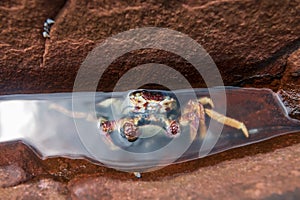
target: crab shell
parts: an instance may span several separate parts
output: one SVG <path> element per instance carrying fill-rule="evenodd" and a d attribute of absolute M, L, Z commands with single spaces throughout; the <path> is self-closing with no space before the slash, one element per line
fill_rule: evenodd
<path fill-rule="evenodd" d="M 154 113 L 164 113 L 177 109 L 177 103 L 175 99 L 169 96 L 166 96 L 159 92 L 138 91 L 130 94 L 130 97 L 129 95 L 131 105 L 134 109 L 133 112 L 142 113 L 147 113 L 145 112 Z"/>

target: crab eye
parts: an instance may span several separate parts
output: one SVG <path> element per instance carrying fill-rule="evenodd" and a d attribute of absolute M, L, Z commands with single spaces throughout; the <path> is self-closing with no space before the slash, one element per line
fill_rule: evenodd
<path fill-rule="evenodd" d="M 179 135 L 180 133 L 180 128 L 179 124 L 175 121 L 172 121 L 170 124 L 170 125 L 167 130 L 167 134 L 171 137 L 175 137 Z"/>
<path fill-rule="evenodd" d="M 125 122 L 122 128 L 122 129 L 121 133 L 122 137 L 126 138 L 129 142 L 133 142 L 137 140 L 139 135 L 138 132 L 138 130 L 136 126 L 131 122 Z"/>

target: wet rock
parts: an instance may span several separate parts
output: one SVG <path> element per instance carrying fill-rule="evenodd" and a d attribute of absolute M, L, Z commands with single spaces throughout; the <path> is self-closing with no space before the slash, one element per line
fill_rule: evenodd
<path fill-rule="evenodd" d="M 62 183 L 56 182 L 50 179 L 43 179 L 39 181 L 31 183 L 23 184 L 13 187 L 2 189 L 4 188 L 0 188 L 0 199 L 48 199 L 55 200 L 66 199 L 68 193 L 65 186 Z"/>
<path fill-rule="evenodd" d="M 294 77 L 299 77 L 300 75 L 300 70 L 296 70 L 292 72 L 291 71 L 291 76 Z M 300 66 L 300 65 L 299 64 L 299 66 Z"/>
<path fill-rule="evenodd" d="M 15 1 L 1 0 L 0 5 L 0 94 L 72 91 L 77 71 L 90 50 L 110 36 L 134 28 L 151 26 L 169 28 L 186 34 L 204 47 L 217 64 L 226 85 L 257 87 L 266 87 L 276 90 L 280 87 L 280 92 L 290 110 L 291 116 L 298 116 L 299 108 L 299 50 L 300 39 L 299 0 L 270 1 L 236 1 L 232 0 L 198 1 L 191 0 L 170 2 L 161 0 L 155 1 L 119 1 L 115 2 L 96 0 L 87 2 L 78 0 L 32 1 L 21 0 Z M 168 198 L 179 199 L 245 199 L 270 198 L 284 195 L 289 191 L 298 191 L 300 180 L 299 145 L 300 141 L 299 132 L 268 141 L 233 150 L 199 160 L 170 166 L 162 170 L 144 174 L 142 179 L 137 180 L 133 175 L 94 165 L 86 161 L 55 158 L 42 161 L 28 148 L 20 142 L 5 144 L 0 144 L 0 185 L 5 188 L 0 188 L 0 199 L 64 199 L 72 197 L 76 199 L 108 198 L 139 199 L 164 199 Z M 133 67 L 150 62 L 161 63 L 173 67 L 186 77 L 193 87 L 205 87 L 204 82 L 189 63 L 178 55 L 156 49 L 143 49 L 125 54 L 112 63 L 105 73 L 98 87 L 99 90 L 111 91 L 118 79 Z M 43 24 L 46 18 L 54 18 L 56 22 L 51 28 L 51 39 L 42 38 Z M 150 74 L 140 71 L 140 78 L 147 78 Z M 169 80 L 168 74 L 153 75 Z"/>
<path fill-rule="evenodd" d="M 90 162 L 86 160 L 77 160 L 75 161 L 70 159 L 62 158 L 50 158 L 42 162 L 43 169 L 50 175 L 54 177 L 57 181 L 58 180 L 62 182 L 67 182 L 76 177 L 83 174 L 94 174 L 96 173 L 100 175 L 109 174 L 113 173 L 114 171 L 102 166 L 95 165 Z"/>
<path fill-rule="evenodd" d="M 286 69 L 284 75 L 281 80 L 281 83 L 279 93 L 282 97 L 285 105 L 288 109 L 289 115 L 295 118 L 300 119 L 300 80 L 299 76 L 300 68 L 300 49 L 298 49 L 298 50 L 294 52 L 288 57 Z"/>
<path fill-rule="evenodd" d="M 9 165 L 7 166 L 0 166 L 0 187 L 7 187 L 16 185 L 28 179 L 27 178 L 25 171 L 21 168 L 15 165 Z"/>
<path fill-rule="evenodd" d="M 41 165 L 41 161 L 33 152 L 33 151 L 21 142 L 15 141 L 17 142 L 0 143 L 0 170 L 3 175 L 1 181 L 1 185 L 5 187 L 5 186 L 9 186 L 14 185 L 32 178 L 33 177 L 38 175 L 45 174 L 45 173 Z"/>
<path fill-rule="evenodd" d="M 72 193 L 71 195 L 73 199 L 96 199 L 100 197 L 102 198 L 100 199 L 112 199 L 113 195 L 111 190 L 110 188 L 111 186 L 106 187 L 107 180 L 99 178 L 95 178 L 97 179 L 92 179 L 84 180 L 80 181 L 80 183 L 70 187 L 72 187 Z M 118 196 L 121 198 L 122 198 L 122 196 Z M 91 184 L 93 185 L 91 188 Z M 118 188 L 120 189 L 119 185 Z"/>
<path fill-rule="evenodd" d="M 289 199 L 299 199 L 300 197 L 300 188 L 297 188 L 293 191 L 289 191 L 285 193 L 281 194 L 275 194 L 270 196 L 264 199 L 267 200 L 274 200 Z"/>
<path fill-rule="evenodd" d="M 128 178 L 124 180 L 108 178 L 101 176 L 85 176 L 71 180 L 68 185 L 72 199 L 95 199 L 99 198 L 108 199 L 195 199 L 253 199 L 266 198 L 280 195 L 288 191 L 292 191 L 300 187 L 300 177 L 291 171 L 299 171 L 300 161 L 299 157 L 300 149 L 300 144 L 292 146 L 265 153 L 257 154 L 254 156 L 246 156 L 238 159 L 234 158 L 211 165 L 204 166 L 203 162 L 209 162 L 217 157 L 207 158 L 201 161 L 200 160 L 191 162 L 184 165 L 199 165 L 192 171 L 185 171 L 185 173 L 174 174 L 157 180 L 148 178 L 154 174 L 144 174 L 142 179 Z M 222 157 L 232 156 L 232 154 L 239 154 L 238 150 L 232 150 L 222 155 Z M 255 144 L 247 150 L 255 151 Z M 173 168 L 168 167 L 162 171 L 167 171 Z M 257 146 L 262 148 L 261 144 Z"/>

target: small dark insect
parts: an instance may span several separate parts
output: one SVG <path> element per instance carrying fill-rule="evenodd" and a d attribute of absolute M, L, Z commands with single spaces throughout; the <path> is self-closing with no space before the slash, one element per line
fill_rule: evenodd
<path fill-rule="evenodd" d="M 50 38 L 50 32 L 51 26 L 56 22 L 53 20 L 48 18 L 44 23 L 44 26 L 43 31 L 44 29 L 43 34 L 42 32 L 44 38 Z"/>

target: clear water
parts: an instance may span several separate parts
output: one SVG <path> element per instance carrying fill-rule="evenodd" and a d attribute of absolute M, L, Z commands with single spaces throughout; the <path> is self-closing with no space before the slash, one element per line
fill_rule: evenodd
<path fill-rule="evenodd" d="M 127 141 L 117 129 L 108 136 L 100 133 L 98 116 L 103 116 L 109 120 L 130 117 L 131 113 L 127 96 L 133 91 L 114 93 L 66 93 L 48 94 L 14 95 L 0 96 L 0 142 L 20 140 L 29 146 L 43 159 L 56 156 L 62 156 L 72 158 L 86 158 L 93 162 L 126 171 L 148 171 L 171 164 L 199 158 L 208 155 L 245 145 L 262 141 L 280 135 L 300 131 L 300 122 L 289 117 L 278 95 L 267 89 L 235 88 L 228 87 L 226 91 L 226 99 L 218 88 L 212 89 L 180 90 L 171 92 L 161 91 L 163 95 L 176 97 L 178 104 L 177 110 L 173 112 L 173 116 L 180 118 L 183 109 L 189 100 L 202 97 L 214 96 L 213 101 L 215 106 L 214 110 L 245 123 L 250 135 L 247 139 L 240 130 L 225 126 L 206 116 L 207 134 L 205 138 L 201 138 L 198 132 L 191 129 L 191 123 L 182 127 L 180 136 L 173 138 L 167 137 L 164 130 L 158 123 L 148 123 L 140 127 L 141 136 L 134 142 Z M 168 118 L 167 114 L 159 118 Z"/>

